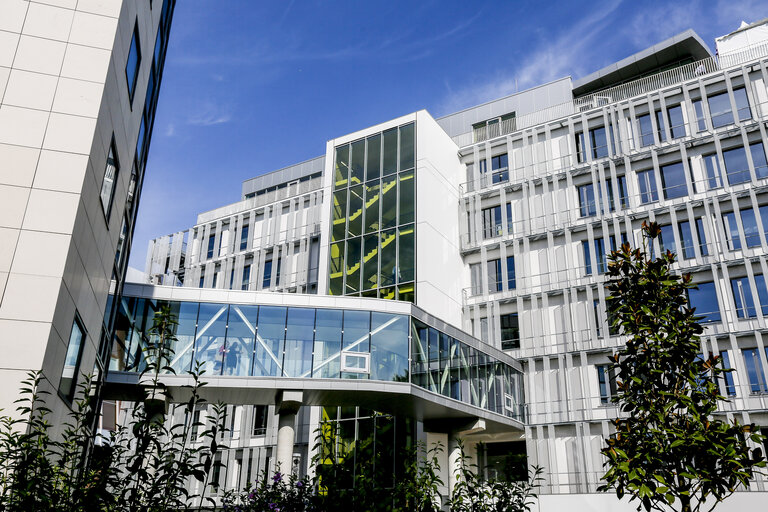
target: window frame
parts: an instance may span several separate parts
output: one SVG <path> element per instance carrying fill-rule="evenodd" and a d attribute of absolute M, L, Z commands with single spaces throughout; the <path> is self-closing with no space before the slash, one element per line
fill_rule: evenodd
<path fill-rule="evenodd" d="M 109 149 L 107 153 L 100 193 L 100 200 L 102 204 L 102 210 L 104 214 L 107 225 L 107 229 L 109 229 L 109 220 L 110 220 L 117 182 L 120 172 L 120 161 L 118 156 L 114 134 L 112 134 Z M 109 164 L 110 155 L 112 155 L 114 174 L 109 192 L 109 196 L 106 206 L 104 203 L 104 188 L 107 177 L 107 172 Z"/>
<path fill-rule="evenodd" d="M 134 27 L 128 49 L 128 55 L 126 61 L 125 70 L 126 82 L 129 98 L 129 103 L 132 109 L 133 105 L 133 101 L 136 95 L 136 91 L 139 73 L 142 61 L 142 53 L 140 41 L 140 35 L 138 25 L 138 18 L 135 19 Z M 131 54 L 135 42 L 136 54 L 136 62 L 134 66 L 132 80 L 129 76 L 129 69 L 128 67 L 131 60 Z"/>
<path fill-rule="evenodd" d="M 87 338 L 87 331 L 81 318 L 78 312 L 75 311 L 69 338 L 67 342 L 67 349 L 63 363 L 59 382 L 57 389 L 59 396 L 71 405 L 77 389 L 78 373 L 82 362 L 82 358 Z M 73 338 L 72 337 L 76 327 L 77 327 L 80 333 L 80 337 L 77 349 L 76 361 L 73 370 L 70 387 L 66 392 L 62 388 L 62 382 L 64 378 L 64 373 L 67 367 L 67 361 Z"/>

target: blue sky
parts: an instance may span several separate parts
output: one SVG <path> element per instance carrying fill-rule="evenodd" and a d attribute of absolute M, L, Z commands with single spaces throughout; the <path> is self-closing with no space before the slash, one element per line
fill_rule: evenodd
<path fill-rule="evenodd" d="M 567 75 L 577 78 L 692 27 L 714 51 L 714 38 L 737 28 L 741 20 L 753 21 L 768 16 L 766 0 L 594 1 L 368 1 L 335 1 L 177 0 L 130 264 L 143 270 L 149 239 L 192 227 L 198 213 L 239 201 L 242 180 L 323 154 L 326 140 L 424 108 L 437 117 Z"/>

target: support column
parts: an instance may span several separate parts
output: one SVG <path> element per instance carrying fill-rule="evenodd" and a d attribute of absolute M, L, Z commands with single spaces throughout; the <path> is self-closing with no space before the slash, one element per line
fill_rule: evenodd
<path fill-rule="evenodd" d="M 461 451 L 459 448 L 459 440 L 458 435 L 454 433 L 453 435 L 449 435 L 448 448 L 448 482 L 449 494 L 453 494 L 455 486 L 458 481 L 459 472 L 461 467 Z"/>
<path fill-rule="evenodd" d="M 295 431 L 296 415 L 303 401 L 303 393 L 300 391 L 282 391 L 279 396 L 277 401 L 278 423 L 278 430 L 276 456 L 277 470 L 284 474 L 289 474 L 294 472 L 293 463 L 293 453 L 295 438 Z"/>

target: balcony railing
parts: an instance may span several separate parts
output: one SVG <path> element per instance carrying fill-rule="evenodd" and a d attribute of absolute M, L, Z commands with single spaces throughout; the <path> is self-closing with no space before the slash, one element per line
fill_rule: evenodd
<path fill-rule="evenodd" d="M 706 58 L 698 61 L 619 85 L 518 117 L 487 126 L 476 128 L 472 131 L 452 137 L 458 146 L 462 147 L 487 140 L 573 114 L 586 111 L 663 88 L 682 83 L 689 80 L 748 62 L 768 55 L 768 41 L 748 47 L 743 50 Z"/>

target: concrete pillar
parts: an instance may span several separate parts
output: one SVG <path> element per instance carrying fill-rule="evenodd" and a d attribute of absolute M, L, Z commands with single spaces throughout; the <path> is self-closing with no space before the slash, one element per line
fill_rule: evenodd
<path fill-rule="evenodd" d="M 284 474 L 289 474 L 294 472 L 293 463 L 293 453 L 295 438 L 295 429 L 296 415 L 303 401 L 303 393 L 300 391 L 286 391 L 281 392 L 278 398 L 277 404 L 278 422 L 278 430 L 276 456 L 276 461 L 279 471 Z"/>
<path fill-rule="evenodd" d="M 459 438 L 455 435 L 450 435 L 448 443 L 448 486 L 449 494 L 452 494 L 458 479 L 461 466 L 461 451 L 459 447 Z"/>

